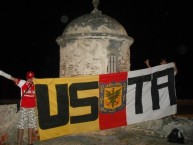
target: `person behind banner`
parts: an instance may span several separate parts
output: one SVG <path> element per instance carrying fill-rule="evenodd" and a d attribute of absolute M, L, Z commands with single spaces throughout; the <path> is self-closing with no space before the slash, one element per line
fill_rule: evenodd
<path fill-rule="evenodd" d="M 22 143 L 24 133 L 24 129 L 27 128 L 28 128 L 28 145 L 33 145 L 32 141 L 33 142 L 32 138 L 34 130 L 37 126 L 37 120 L 36 107 L 36 103 L 35 88 L 33 83 L 34 73 L 35 72 L 29 71 L 26 74 L 26 80 L 21 79 L 13 77 L 11 75 L 4 72 L 0 70 L 0 76 L 2 76 L 8 79 L 13 81 L 19 87 L 20 87 L 21 92 L 20 109 L 19 108 L 18 122 L 17 129 L 18 127 L 17 144 L 17 145 L 21 145 Z"/>
<path fill-rule="evenodd" d="M 167 64 L 168 63 L 166 59 L 167 58 L 162 58 L 160 61 L 160 65 Z M 146 59 L 144 63 L 145 63 L 148 68 L 150 68 L 151 67 L 149 59 Z M 176 66 L 176 63 L 174 61 L 174 70 L 175 76 L 178 72 L 178 70 Z"/>
<path fill-rule="evenodd" d="M 162 58 L 160 61 L 160 65 L 163 65 L 168 63 L 166 59 L 167 58 Z M 146 59 L 144 63 L 145 63 L 148 68 L 150 68 L 151 67 L 149 59 Z M 175 76 L 178 72 L 178 70 L 176 66 L 176 64 L 174 61 L 174 74 Z M 171 115 L 172 119 L 176 119 L 176 117 L 173 113 L 173 115 Z"/>

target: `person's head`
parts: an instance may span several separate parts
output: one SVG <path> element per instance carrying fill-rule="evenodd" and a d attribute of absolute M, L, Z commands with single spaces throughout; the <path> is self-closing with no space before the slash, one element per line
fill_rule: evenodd
<path fill-rule="evenodd" d="M 162 58 L 160 61 L 160 64 L 167 64 L 167 62 L 166 58 Z"/>
<path fill-rule="evenodd" d="M 35 75 L 33 71 L 29 71 L 26 73 L 26 77 L 27 81 L 32 82 L 32 80 L 35 76 Z"/>

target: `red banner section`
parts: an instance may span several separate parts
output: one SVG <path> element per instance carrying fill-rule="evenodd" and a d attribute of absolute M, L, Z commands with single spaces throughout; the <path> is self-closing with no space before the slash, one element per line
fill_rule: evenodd
<path fill-rule="evenodd" d="M 126 99 L 127 79 L 127 72 L 120 72 L 122 73 L 104 74 L 99 75 L 99 121 L 99 125 L 101 130 L 106 129 L 118 127 L 127 125 L 126 118 Z"/>

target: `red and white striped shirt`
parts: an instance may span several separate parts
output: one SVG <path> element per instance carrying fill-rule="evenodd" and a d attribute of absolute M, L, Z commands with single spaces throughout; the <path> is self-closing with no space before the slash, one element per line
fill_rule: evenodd
<path fill-rule="evenodd" d="M 30 108 L 36 107 L 36 101 L 35 92 L 35 88 L 34 84 L 30 85 L 30 83 L 24 80 L 19 80 L 16 84 L 17 86 L 21 88 L 21 93 L 22 99 L 21 97 L 20 105 L 21 107 Z M 26 91 L 27 89 L 27 93 Z"/>

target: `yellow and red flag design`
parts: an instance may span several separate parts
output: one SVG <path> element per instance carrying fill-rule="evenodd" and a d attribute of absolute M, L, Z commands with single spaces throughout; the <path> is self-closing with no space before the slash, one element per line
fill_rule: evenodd
<path fill-rule="evenodd" d="M 112 128 L 116 127 L 123 126 L 127 125 L 126 120 L 126 99 L 127 79 L 127 72 L 120 72 L 122 73 L 104 74 L 99 75 L 99 119 L 99 123 L 100 129 L 105 129 Z"/>

